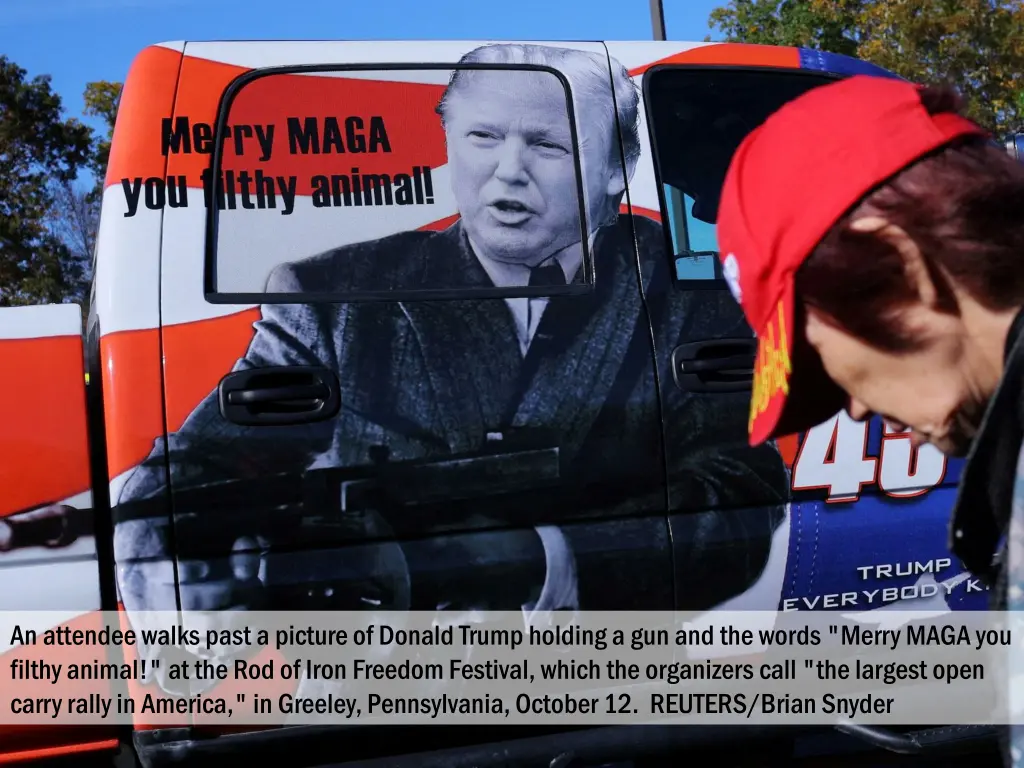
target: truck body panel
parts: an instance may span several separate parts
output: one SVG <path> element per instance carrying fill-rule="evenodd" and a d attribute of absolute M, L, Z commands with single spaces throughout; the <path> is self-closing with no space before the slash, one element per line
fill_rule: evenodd
<path fill-rule="evenodd" d="M 375 608 L 451 611 L 640 610 L 980 609 L 988 596 L 947 552 L 947 523 L 960 466 L 927 447 L 911 452 L 908 437 L 840 415 L 810 431 L 754 450 L 745 444 L 753 339 L 715 255 L 714 210 L 728 158 L 744 135 L 786 100 L 837 77 L 861 73 L 892 76 L 863 62 L 802 49 L 712 43 L 607 42 L 497 43 L 464 41 L 366 42 L 264 42 L 161 43 L 138 54 L 125 83 L 107 170 L 83 368 L 80 309 L 70 306 L 0 309 L 0 348 L 13 363 L 3 383 L 5 495 L 0 512 L 9 522 L 42 505 L 61 503 L 104 521 L 99 542 L 0 552 L 4 610 L 56 606 L 77 623 L 102 608 L 120 608 L 133 627 L 143 612 L 239 607 L 286 610 Z M 200 754 L 228 731 L 185 720 L 162 729 L 136 728 L 135 740 L 147 767 L 188 751 Z M 0 729 L 6 759 L 118 737 L 115 728 L 78 733 L 56 727 L 33 735 Z M 555 243 L 562 277 L 537 286 L 526 257 Z M 274 738 L 310 747 L 302 729 L 278 729 Z M 492 84 L 474 101 L 459 98 L 475 77 Z M 177 684 L 160 675 L 145 684 L 172 690 Z"/>
<path fill-rule="evenodd" d="M 56 620 L 75 626 L 94 625 L 101 603 L 101 563 L 97 553 L 85 387 L 82 308 L 68 304 L 4 308 L 0 315 L 0 355 L 5 363 L 5 374 L 0 381 L 0 420 L 4 424 L 0 484 L 6 491 L 0 506 L 0 588 L 4 611 L 17 612 L 17 627 L 43 632 Z M 57 726 L 0 726 L 0 738 L 5 756 L 46 756 L 83 748 L 101 748 L 117 737 L 116 727 L 72 728 Z M 44 656 L 39 648 L 12 645 L 16 627 L 5 621 L 0 643 L 5 666 L 17 658 L 29 660 Z M 17 691 L 4 691 L 5 709 Z M 83 649 L 78 657 L 93 657 L 91 649 Z M 76 655 L 74 649 L 66 655 L 71 663 Z"/>

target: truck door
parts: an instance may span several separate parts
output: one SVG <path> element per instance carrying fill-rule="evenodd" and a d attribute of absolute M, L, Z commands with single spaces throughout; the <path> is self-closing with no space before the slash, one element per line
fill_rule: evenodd
<path fill-rule="evenodd" d="M 647 275 L 646 302 L 650 312 L 664 416 L 665 458 L 668 469 L 668 502 L 674 554 L 676 605 L 680 610 L 702 610 L 731 605 L 774 610 L 782 578 L 788 532 L 788 477 L 784 460 L 776 446 L 748 448 L 746 425 L 754 345 L 752 334 L 722 278 L 714 243 L 714 207 L 717 197 L 718 172 L 723 174 L 729 157 L 727 141 L 739 128 L 686 109 L 700 103 L 698 94 L 714 93 L 703 74 L 680 85 L 671 80 L 673 73 L 691 70 L 658 66 L 652 73 L 651 64 L 672 55 L 697 55 L 719 47 L 696 45 L 680 54 L 678 43 L 607 43 L 610 55 L 623 61 L 644 98 L 639 135 L 643 149 L 629 188 L 629 203 L 638 228 L 639 259 Z M 691 88 L 696 91 L 689 104 L 680 100 Z M 692 147 L 695 131 L 701 132 L 703 143 Z"/>
<path fill-rule="evenodd" d="M 3 425 L 0 457 L 0 610 L 17 619 L 22 634 L 31 629 L 39 634 L 59 626 L 100 629 L 102 622 L 99 611 L 112 598 L 110 570 L 101 571 L 97 550 L 102 549 L 109 521 L 94 515 L 82 332 L 82 311 L 76 304 L 0 308 L 0 357 L 3 361 L 3 375 L 0 379 L 0 421 Z M 12 679 L 12 663 L 17 659 L 62 663 L 64 671 L 72 664 L 93 662 L 95 648 L 62 648 L 57 659 L 52 646 L 16 644 L 14 627 L 5 623 L 5 632 L 0 638 L 3 711 L 9 711 L 12 698 L 59 695 L 76 696 L 96 692 L 111 697 L 107 681 L 90 680 L 76 683 Z M 117 747 L 117 728 L 112 726 L 35 725 L 0 725 L 0 762 Z"/>
<path fill-rule="evenodd" d="M 670 609 L 674 601 L 658 399 L 648 321 L 639 290 L 632 220 L 619 212 L 625 185 L 606 51 L 598 44 L 481 47 L 471 43 L 187 44 L 174 109 L 161 138 L 169 154 L 163 220 L 161 311 L 168 440 L 125 482 L 121 505 L 150 493 L 168 464 L 173 508 L 178 601 L 184 610 L 215 607 L 456 610 Z"/>
<path fill-rule="evenodd" d="M 843 412 L 805 434 L 780 440 L 777 447 L 790 472 L 785 490 L 792 503 L 771 547 L 749 564 L 763 569 L 755 588 L 728 606 L 761 609 L 875 609 L 904 599 L 929 608 L 982 607 L 983 587 L 963 573 L 948 551 L 948 518 L 958 472 L 931 446 L 912 453 L 907 435 L 893 434 L 878 421 L 857 424 Z M 684 338 L 665 338 L 663 321 L 653 320 L 659 362 L 670 372 L 661 379 L 665 401 L 682 397 L 735 413 L 716 422 L 715 439 L 744 455 L 749 392 L 741 392 L 733 365 L 741 359 L 752 365 L 749 329 L 726 287 L 730 275 L 722 273 L 714 230 L 718 194 L 732 153 L 744 136 L 784 102 L 835 77 L 862 71 L 891 76 L 861 62 L 793 49 L 747 49 L 740 60 L 728 45 L 712 45 L 672 52 L 639 67 L 654 143 L 653 183 L 629 189 L 634 199 L 658 199 L 666 216 L 675 269 L 670 290 L 691 296 L 705 308 Z M 745 484 L 741 493 L 717 499 L 715 513 L 690 509 L 687 495 L 673 497 L 670 518 L 674 542 L 686 542 L 713 515 L 723 519 L 722 557 L 739 557 L 725 541 L 763 539 L 765 526 L 778 519 L 777 486 Z M 692 433 L 667 424 L 666 441 L 669 460 Z M 676 567 L 682 595 L 688 578 L 684 556 L 677 548 Z"/>

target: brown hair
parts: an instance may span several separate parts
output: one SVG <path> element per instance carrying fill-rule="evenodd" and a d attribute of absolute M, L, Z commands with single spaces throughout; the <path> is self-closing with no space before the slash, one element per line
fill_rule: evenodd
<path fill-rule="evenodd" d="M 985 138 L 971 137 L 947 146 L 919 160 L 869 193 L 834 225 L 796 274 L 796 293 L 805 306 L 814 307 L 836 325 L 877 348 L 895 352 L 914 348 L 916 339 L 892 319 L 895 312 L 913 299 L 898 253 L 873 234 L 850 231 L 850 223 L 867 216 L 880 216 L 905 230 L 920 248 L 945 307 L 955 310 L 950 281 L 988 309 L 996 311 L 1010 310 L 1024 302 L 1024 165 L 1009 156 L 1004 148 Z M 930 114 L 959 111 L 961 101 L 955 91 L 943 86 L 923 89 L 922 102 Z"/>

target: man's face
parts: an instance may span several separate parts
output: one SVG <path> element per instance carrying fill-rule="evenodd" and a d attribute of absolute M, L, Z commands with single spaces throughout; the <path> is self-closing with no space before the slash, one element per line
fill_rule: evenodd
<path fill-rule="evenodd" d="M 550 73 L 525 71 L 468 73 L 469 78 L 449 97 L 446 127 L 451 185 L 464 226 L 475 244 L 487 257 L 506 262 L 533 265 L 581 240 L 579 202 L 565 92 L 559 80 Z M 605 201 L 609 193 L 610 115 L 582 116 L 580 121 L 593 136 L 581 137 L 581 162 L 588 178 L 588 195 L 592 207 Z"/>
<path fill-rule="evenodd" d="M 926 317 L 921 327 L 930 329 L 916 350 L 896 353 L 878 350 L 824 320 L 813 309 L 807 312 L 806 339 L 819 354 L 827 375 L 848 394 L 847 413 L 858 422 L 878 414 L 898 430 L 911 429 L 911 440 L 916 445 L 930 443 L 948 456 L 965 456 L 978 429 L 990 392 L 979 390 L 972 382 L 969 356 L 965 354 L 963 336 L 955 326 L 955 320 L 937 315 Z"/>

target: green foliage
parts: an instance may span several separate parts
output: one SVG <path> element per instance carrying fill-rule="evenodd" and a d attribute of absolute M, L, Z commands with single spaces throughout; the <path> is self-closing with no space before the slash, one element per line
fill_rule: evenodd
<path fill-rule="evenodd" d="M 729 41 L 801 47 L 811 47 L 847 55 L 857 55 L 857 41 L 848 36 L 854 25 L 854 19 L 848 10 L 838 4 L 834 13 L 821 13 L 815 3 L 796 0 L 732 0 L 728 5 L 715 9 L 709 18 L 709 26 L 719 29 Z"/>
<path fill-rule="evenodd" d="M 52 90 L 48 75 L 29 79 L 26 71 L 7 58 L 0 55 L 0 306 L 75 301 L 85 304 L 93 250 L 98 226 L 101 191 L 121 89 L 120 83 L 90 82 L 85 91 L 85 115 L 102 118 L 107 130 L 101 136 L 77 119 L 64 117 L 60 96 Z M 97 184 L 84 190 L 78 180 L 82 170 L 92 171 Z"/>
<path fill-rule="evenodd" d="M 807 47 L 854 56 L 878 65 L 917 83 L 952 83 L 965 99 L 968 115 L 1000 135 L 1020 127 L 1024 111 L 1024 1 L 1015 0 L 732 0 L 711 13 L 709 25 L 729 41 Z"/>
<path fill-rule="evenodd" d="M 95 137 L 92 155 L 89 166 L 96 179 L 96 187 L 93 191 L 94 195 L 101 194 L 104 176 L 109 157 L 112 137 L 123 84 L 104 81 L 95 81 L 87 84 L 84 94 L 85 107 L 84 112 L 87 116 L 101 118 L 106 128 L 106 134 Z"/>
<path fill-rule="evenodd" d="M 91 130 L 79 121 L 63 118 L 60 97 L 50 88 L 50 78 L 42 75 L 29 80 L 26 72 L 4 56 L 0 56 L 0 305 L 62 301 L 75 290 L 81 280 L 82 268 L 72 257 L 68 248 L 47 226 L 54 200 L 52 190 L 54 184 L 69 184 L 89 161 L 92 149 Z"/>

